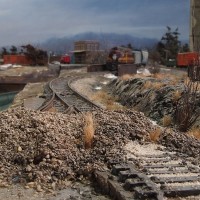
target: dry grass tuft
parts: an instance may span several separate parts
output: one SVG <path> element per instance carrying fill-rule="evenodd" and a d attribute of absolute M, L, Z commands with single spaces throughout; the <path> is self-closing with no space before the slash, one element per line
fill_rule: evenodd
<path fill-rule="evenodd" d="M 146 81 L 143 86 L 143 89 L 148 89 L 152 87 L 152 82 L 148 81 Z"/>
<path fill-rule="evenodd" d="M 168 84 L 173 85 L 174 85 L 174 86 L 178 84 L 179 82 L 179 80 L 177 79 L 172 79 L 170 83 Z"/>
<path fill-rule="evenodd" d="M 165 127 L 167 127 L 171 125 L 172 123 L 172 117 L 169 115 L 165 115 L 162 119 L 162 125 Z"/>
<path fill-rule="evenodd" d="M 102 91 L 99 91 L 95 93 L 92 99 L 96 101 L 98 101 L 102 102 L 102 100 L 108 99 L 108 94 L 106 92 Z M 110 96 L 109 99 L 111 99 Z"/>
<path fill-rule="evenodd" d="M 146 78 L 146 76 L 145 75 L 141 73 L 142 74 L 133 74 L 133 78 Z"/>
<path fill-rule="evenodd" d="M 143 89 L 148 89 L 152 88 L 157 90 L 161 88 L 164 84 L 165 83 L 160 82 L 156 82 L 146 81 L 144 85 L 143 84 Z"/>
<path fill-rule="evenodd" d="M 96 93 L 95 94 L 92 99 L 95 101 L 96 101 L 102 104 L 107 108 L 105 109 L 112 110 L 119 110 L 123 109 L 123 106 L 117 103 L 116 102 L 117 99 L 114 97 L 110 95 L 104 91 L 100 91 Z"/>
<path fill-rule="evenodd" d="M 189 135 L 194 137 L 198 139 L 200 139 L 200 128 L 195 128 L 191 129 L 188 133 Z"/>
<path fill-rule="evenodd" d="M 54 107 L 51 108 L 47 111 L 52 112 L 57 112 L 57 109 Z"/>
<path fill-rule="evenodd" d="M 198 81 L 194 82 L 193 81 L 192 88 L 192 92 L 194 92 L 197 88 L 197 91 L 200 91 L 200 85 Z M 189 85 L 191 81 L 187 76 L 184 80 L 184 84 L 187 85 Z"/>
<path fill-rule="evenodd" d="M 92 113 L 86 113 L 84 116 L 85 122 L 84 129 L 83 127 L 84 135 L 84 143 L 85 149 L 88 149 L 92 147 L 94 137 L 95 129 L 93 119 Z"/>
<path fill-rule="evenodd" d="M 153 84 L 153 88 L 157 90 L 161 88 L 164 84 L 165 83 L 157 82 Z"/>
<path fill-rule="evenodd" d="M 156 73 L 151 75 L 153 76 L 151 77 L 158 79 L 164 79 L 166 76 L 166 74 Z"/>
<path fill-rule="evenodd" d="M 181 97 L 181 91 L 177 90 L 173 93 L 172 98 L 173 103 L 174 102 L 177 102 Z"/>
<path fill-rule="evenodd" d="M 106 105 L 106 109 L 111 110 L 123 110 L 127 108 L 115 102 L 109 102 L 111 103 Z"/>
<path fill-rule="evenodd" d="M 119 78 L 124 81 L 125 81 L 133 78 L 134 76 L 130 74 L 125 74 Z"/>
<path fill-rule="evenodd" d="M 149 135 L 150 140 L 155 143 L 159 140 L 161 133 L 161 129 L 160 128 L 156 128 L 156 129 L 150 132 Z"/>

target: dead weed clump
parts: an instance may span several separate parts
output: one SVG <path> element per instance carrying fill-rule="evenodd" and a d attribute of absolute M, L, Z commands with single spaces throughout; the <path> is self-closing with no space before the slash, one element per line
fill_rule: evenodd
<path fill-rule="evenodd" d="M 120 79 L 124 81 L 131 79 L 135 76 L 130 74 L 129 74 L 125 74 L 121 76 Z"/>
<path fill-rule="evenodd" d="M 150 132 L 149 135 L 150 140 L 155 143 L 159 140 L 161 133 L 161 129 L 160 128 L 156 128 L 156 129 Z"/>
<path fill-rule="evenodd" d="M 181 97 L 181 93 L 182 95 L 181 91 L 177 90 L 172 94 L 172 100 L 173 102 L 177 102 Z"/>
<path fill-rule="evenodd" d="M 161 88 L 164 84 L 165 83 L 160 82 L 156 82 L 146 81 L 143 86 L 143 89 L 152 89 L 150 88 L 157 90 Z"/>
<path fill-rule="evenodd" d="M 157 73 L 153 74 L 152 73 L 152 77 L 158 79 L 163 79 L 167 76 L 165 74 Z"/>
<path fill-rule="evenodd" d="M 148 89 L 152 88 L 152 82 L 150 81 L 146 81 L 143 86 L 143 89 Z"/>
<path fill-rule="evenodd" d="M 191 85 L 191 81 L 192 82 L 191 90 L 191 92 L 193 92 L 200 91 L 200 83 L 198 81 L 194 82 L 193 82 L 188 78 L 187 76 L 184 80 L 184 84 L 187 85 Z"/>
<path fill-rule="evenodd" d="M 181 97 L 176 103 L 175 109 L 175 113 L 174 120 L 177 126 L 180 131 L 187 132 L 193 126 L 200 116 L 200 109 L 198 105 L 199 102 L 198 97 L 198 89 L 200 86 L 199 82 L 194 82 L 190 80 L 185 83 L 188 83 L 184 85 L 184 90 L 181 95 Z"/>
<path fill-rule="evenodd" d="M 171 125 L 172 123 L 172 117 L 169 115 L 165 115 L 162 119 L 162 125 L 165 127 L 167 127 Z"/>
<path fill-rule="evenodd" d="M 189 132 L 188 130 L 188 135 L 195 137 L 196 139 L 200 140 L 200 128 L 195 128 L 191 129 Z"/>
<path fill-rule="evenodd" d="M 147 77 L 143 74 L 142 73 L 138 74 L 134 74 L 132 75 L 134 79 L 135 78 L 145 78 Z"/>
<path fill-rule="evenodd" d="M 119 110 L 123 109 L 123 106 L 119 104 L 116 102 L 117 100 L 118 99 L 110 95 L 104 91 L 100 91 L 98 92 L 93 96 L 93 100 L 98 102 L 102 104 L 107 108 L 105 109 L 112 110 Z"/>
<path fill-rule="evenodd" d="M 158 82 L 156 82 L 153 84 L 153 88 L 157 90 L 164 86 L 164 83 Z"/>
<path fill-rule="evenodd" d="M 85 124 L 83 128 L 84 136 L 84 143 L 85 149 L 88 149 L 92 147 L 94 136 L 95 130 L 93 118 L 92 113 L 86 113 L 84 116 Z"/>

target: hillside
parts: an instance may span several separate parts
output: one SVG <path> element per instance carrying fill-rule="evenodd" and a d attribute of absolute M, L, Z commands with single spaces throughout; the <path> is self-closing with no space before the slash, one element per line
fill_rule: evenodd
<path fill-rule="evenodd" d="M 57 38 L 51 38 L 44 42 L 40 44 L 40 47 L 50 51 L 53 51 L 57 53 L 63 53 L 68 52 L 74 49 L 74 41 L 81 40 L 97 40 L 99 41 L 101 45 L 100 49 L 109 49 L 114 46 L 132 44 L 133 47 L 141 49 L 142 48 L 149 48 L 153 46 L 157 41 L 156 39 L 144 38 L 135 37 L 127 34 L 104 33 L 103 33 L 86 32 L 69 37 Z"/>

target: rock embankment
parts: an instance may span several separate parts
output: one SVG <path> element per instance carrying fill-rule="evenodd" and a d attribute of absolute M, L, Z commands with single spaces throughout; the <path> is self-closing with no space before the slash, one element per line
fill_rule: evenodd
<path fill-rule="evenodd" d="M 118 79 L 114 80 L 109 84 L 108 89 L 111 94 L 117 97 L 119 102 L 124 106 L 131 107 L 137 110 L 145 113 L 145 115 L 158 122 L 162 124 L 162 120 L 164 116 L 169 116 L 173 119 L 175 111 L 176 102 L 180 98 L 182 93 L 184 90 L 184 84 L 183 80 L 175 80 L 165 77 L 158 79 L 151 77 L 144 77 L 140 78 L 134 78 L 126 80 Z M 199 99 L 200 101 L 200 94 Z"/>
<path fill-rule="evenodd" d="M 56 113 L 44 113 L 20 108 L 18 109 L 11 109 L 0 114 L 0 177 L 0 185 L 5 186 L 8 184 L 23 182 L 26 186 L 35 188 L 39 191 L 44 190 L 51 190 L 57 188 L 61 188 L 67 184 L 66 181 L 73 180 L 83 175 L 89 175 L 95 169 L 103 169 L 108 161 L 114 159 L 125 158 L 123 147 L 129 140 L 137 138 L 141 139 L 147 137 L 149 132 L 155 128 L 152 124 L 142 113 L 130 111 L 118 111 L 114 112 L 106 111 L 99 111 L 93 112 L 93 117 L 95 121 L 95 134 L 92 149 L 84 149 L 83 133 L 84 119 L 83 114 L 71 115 L 67 115 Z"/>

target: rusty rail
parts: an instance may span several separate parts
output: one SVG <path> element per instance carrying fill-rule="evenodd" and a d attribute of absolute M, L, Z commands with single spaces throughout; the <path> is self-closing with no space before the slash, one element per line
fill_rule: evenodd
<path fill-rule="evenodd" d="M 98 105 L 93 102 L 86 97 L 81 94 L 73 88 L 71 84 L 74 81 L 82 78 L 86 76 L 78 76 L 80 77 L 70 78 L 72 77 L 64 78 L 58 78 L 53 80 L 49 83 L 49 87 L 52 92 L 52 96 L 50 100 L 41 107 L 38 109 L 41 111 L 46 111 L 53 107 L 55 101 L 58 101 L 55 99 L 57 99 L 62 102 L 62 103 L 66 108 L 66 110 L 70 108 L 73 108 L 75 112 L 83 112 L 95 109 L 101 109 Z"/>

